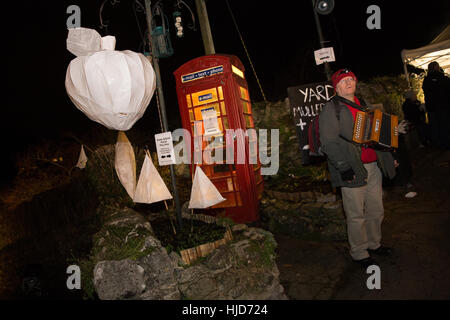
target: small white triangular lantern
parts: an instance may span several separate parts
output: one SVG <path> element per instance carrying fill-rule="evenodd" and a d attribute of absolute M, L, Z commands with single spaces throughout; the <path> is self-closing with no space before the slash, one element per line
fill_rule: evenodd
<path fill-rule="evenodd" d="M 79 169 L 84 169 L 86 166 L 86 162 L 87 164 L 88 159 L 85 153 L 83 145 L 81 145 L 81 149 L 78 161 L 76 165 L 76 167 L 81 168 Z"/>
<path fill-rule="evenodd" d="M 190 209 L 197 208 L 201 209 L 210 207 L 221 202 L 226 200 L 222 196 L 214 185 L 208 178 L 203 171 L 199 166 L 197 166 L 194 177 L 189 206 Z"/>
<path fill-rule="evenodd" d="M 152 203 L 164 200 L 172 199 L 172 196 L 169 191 L 162 178 L 155 167 L 152 160 L 146 151 L 145 159 L 141 171 L 135 192 L 133 201 L 139 203 Z"/>
<path fill-rule="evenodd" d="M 126 190 L 129 196 L 133 199 L 135 190 L 136 182 L 136 164 L 134 152 L 132 147 L 129 141 L 124 132 L 119 131 L 117 141 L 115 147 L 115 169 L 118 177 L 120 181 Z"/>

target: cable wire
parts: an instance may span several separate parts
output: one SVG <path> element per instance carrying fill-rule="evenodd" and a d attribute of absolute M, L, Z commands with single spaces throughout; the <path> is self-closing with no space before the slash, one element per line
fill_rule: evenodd
<path fill-rule="evenodd" d="M 138 4 L 140 3 L 136 0 L 133 3 L 132 1 L 132 6 L 134 14 L 138 28 L 139 32 L 142 42 L 144 45 L 144 50 L 145 48 L 145 39 L 140 26 L 139 20 L 137 15 L 136 4 Z"/>
<path fill-rule="evenodd" d="M 265 102 L 267 102 L 267 100 L 261 85 L 259 79 L 257 75 L 251 59 L 244 41 L 240 32 L 236 21 L 230 6 L 228 0 L 225 0 L 229 11 L 235 26 L 238 33 L 243 46 L 249 61 L 254 74 L 256 79 L 262 95 Z"/>
<path fill-rule="evenodd" d="M 157 93 L 156 95 L 156 99 L 158 111 L 159 118 L 160 122 L 161 132 L 162 133 L 164 132 L 162 120 L 162 115 L 160 107 L 159 95 Z"/>
<path fill-rule="evenodd" d="M 104 24 L 103 22 L 102 13 L 104 6 L 108 0 L 104 0 L 101 5 L 99 11 L 100 29 L 105 29 L 106 33 L 107 32 L 109 24 Z M 113 6 L 113 8 L 116 4 L 120 4 L 120 0 L 110 0 L 111 6 Z"/>

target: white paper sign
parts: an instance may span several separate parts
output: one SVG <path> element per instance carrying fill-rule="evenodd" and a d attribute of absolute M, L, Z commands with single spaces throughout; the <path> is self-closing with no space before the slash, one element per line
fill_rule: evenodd
<path fill-rule="evenodd" d="M 175 164 L 177 163 L 175 157 L 173 144 L 171 132 L 163 132 L 165 133 L 155 134 L 156 149 L 157 147 L 158 162 L 160 166 Z"/>
<path fill-rule="evenodd" d="M 201 110 L 203 122 L 204 130 L 204 135 L 206 136 L 221 133 L 220 129 L 219 129 L 216 110 L 212 107 Z"/>
<path fill-rule="evenodd" d="M 314 51 L 315 61 L 316 61 L 316 65 L 319 65 L 325 62 L 333 62 L 335 61 L 335 57 L 333 47 L 327 47 L 329 48 L 324 48 Z"/>

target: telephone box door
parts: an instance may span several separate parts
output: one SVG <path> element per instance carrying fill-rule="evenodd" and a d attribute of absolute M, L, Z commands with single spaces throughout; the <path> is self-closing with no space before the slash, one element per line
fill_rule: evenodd
<path fill-rule="evenodd" d="M 191 173 L 195 172 L 195 165 L 200 165 L 207 176 L 226 200 L 209 209 L 210 214 L 220 212 L 238 223 L 244 223 L 259 220 L 259 202 L 262 192 L 263 185 L 260 173 L 260 164 L 258 158 L 255 164 L 249 163 L 249 154 L 257 155 L 255 131 L 246 135 L 246 129 L 252 128 L 253 121 L 247 87 L 244 77 L 239 85 L 236 79 L 231 67 L 244 69 L 238 58 L 232 56 L 212 55 L 192 60 L 182 66 L 174 73 L 177 81 L 177 94 L 183 127 L 191 132 Z M 249 142 L 253 142 L 253 149 L 249 148 Z M 208 73 L 213 75 L 200 77 Z M 191 78 L 196 80 L 183 81 Z"/>

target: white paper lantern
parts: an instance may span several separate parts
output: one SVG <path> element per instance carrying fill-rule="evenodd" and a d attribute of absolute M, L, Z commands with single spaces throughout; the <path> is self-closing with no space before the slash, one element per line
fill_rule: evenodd
<path fill-rule="evenodd" d="M 189 204 L 188 208 L 192 209 L 197 208 L 204 209 L 215 205 L 226 200 L 220 193 L 214 185 L 205 174 L 201 168 L 197 165 L 195 172 L 193 183 L 191 191 L 191 195 Z"/>
<path fill-rule="evenodd" d="M 139 178 L 135 191 L 133 201 L 137 203 L 146 203 L 148 204 L 173 198 L 164 181 L 158 172 L 154 165 L 152 160 L 147 150 L 144 161 Z"/>
<path fill-rule="evenodd" d="M 125 131 L 130 129 L 138 119 L 142 117 L 154 93 L 156 86 L 156 76 L 151 64 L 144 55 L 127 50 L 123 51 L 114 51 L 115 38 L 111 36 L 101 38 L 95 30 L 83 28 L 74 28 L 69 30 L 67 45 L 68 50 L 79 56 L 71 61 L 67 69 L 65 83 L 67 93 L 75 106 L 92 120 L 102 124 L 110 129 Z M 102 51 L 97 51 L 99 47 Z"/>
<path fill-rule="evenodd" d="M 119 130 L 117 141 L 115 147 L 115 170 L 119 180 L 126 190 L 131 199 L 133 200 L 136 186 L 136 163 L 133 148 L 127 137 L 125 133 Z"/>
<path fill-rule="evenodd" d="M 86 166 L 88 159 L 85 153 L 83 145 L 81 145 L 81 148 L 79 158 L 77 162 L 76 167 L 81 168 L 79 169 L 84 169 Z"/>

